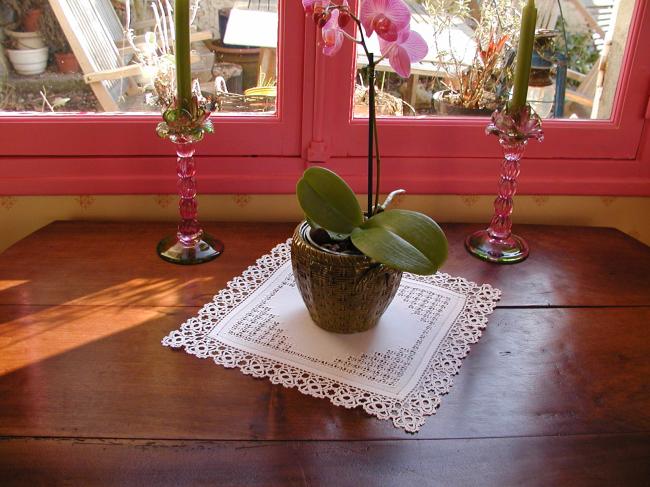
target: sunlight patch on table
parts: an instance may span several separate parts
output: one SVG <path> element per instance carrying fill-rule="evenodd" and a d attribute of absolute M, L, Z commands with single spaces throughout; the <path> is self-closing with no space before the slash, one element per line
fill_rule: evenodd
<path fill-rule="evenodd" d="M 101 342 L 108 337 L 165 317 L 169 311 L 165 308 L 123 308 L 104 306 L 68 306 L 64 305 L 51 308 L 1 324 L 0 348 L 3 358 L 0 362 L 0 376 L 81 347 L 96 347 L 98 353 L 105 345 Z"/>
<path fill-rule="evenodd" d="M 0 292 L 15 287 L 25 284 L 29 282 L 28 280 L 0 280 Z"/>
<path fill-rule="evenodd" d="M 136 278 L 94 293 L 87 294 L 67 302 L 66 305 L 99 305 L 122 306 L 151 304 L 152 300 L 159 305 L 175 305 L 192 301 L 192 297 L 202 293 L 203 283 L 212 281 L 211 276 L 191 279 L 158 279 Z"/>

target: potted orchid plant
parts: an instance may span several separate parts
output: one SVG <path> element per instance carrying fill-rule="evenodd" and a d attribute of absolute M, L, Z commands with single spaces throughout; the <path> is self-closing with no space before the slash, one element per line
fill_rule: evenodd
<path fill-rule="evenodd" d="M 443 232 L 431 218 L 419 212 L 389 208 L 390 196 L 383 204 L 379 204 L 380 164 L 377 122 L 375 112 L 375 66 L 385 58 L 401 77 L 410 77 L 411 63 L 420 61 L 427 53 L 427 44 L 419 34 L 410 29 L 410 10 L 403 0 L 362 0 L 358 18 L 346 1 L 303 0 L 303 6 L 319 27 L 324 55 L 334 56 L 347 39 L 363 49 L 368 59 L 369 112 L 368 127 L 368 202 L 365 214 L 352 190 L 336 173 L 321 167 L 308 168 L 297 184 L 297 197 L 307 219 L 296 228 L 292 242 L 292 265 L 298 288 L 314 322 L 325 330 L 346 333 L 363 331 L 375 326 L 395 295 L 404 271 L 422 275 L 435 273 L 447 256 L 447 242 Z M 376 59 L 374 53 L 369 51 L 366 38 L 375 34 L 379 37 L 380 57 Z M 356 25 L 357 37 L 346 31 L 349 25 Z"/>

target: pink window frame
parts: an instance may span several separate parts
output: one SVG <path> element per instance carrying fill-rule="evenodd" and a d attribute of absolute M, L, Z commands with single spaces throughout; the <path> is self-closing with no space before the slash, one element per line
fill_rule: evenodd
<path fill-rule="evenodd" d="M 0 115 L 0 129 L 4 143 L 0 152 L 0 194 L 22 195 L 33 194 L 106 194 L 175 193 L 175 162 L 173 149 L 169 142 L 156 138 L 154 129 L 161 117 L 153 115 L 136 115 L 123 113 L 99 114 L 5 114 Z M 206 137 L 197 149 L 200 190 L 205 193 L 240 192 L 251 185 L 262 187 L 259 177 L 263 173 L 273 187 L 273 180 L 294 178 L 303 168 L 300 157 L 301 104 L 302 78 L 302 65 L 295 61 L 303 58 L 304 15 L 300 2 L 279 0 L 279 48 L 277 114 L 260 116 L 240 115 L 214 115 L 215 135 Z"/>
<path fill-rule="evenodd" d="M 545 142 L 530 144 L 523 164 L 520 191 L 533 194 L 601 194 L 650 195 L 650 142 L 648 138 L 650 63 L 645 47 L 650 45 L 650 2 L 636 1 L 618 86 L 618 91 L 610 120 L 589 121 L 549 120 L 545 122 Z M 386 117 L 379 120 L 379 133 L 382 155 L 382 190 L 386 191 L 403 186 L 413 193 L 489 194 L 493 192 L 501 153 L 495 139 L 483 135 L 488 118 L 462 118 Z M 333 80 L 353 80 L 356 72 L 352 43 L 347 43 L 336 59 L 318 56 L 315 46 L 313 22 L 308 22 L 306 45 L 311 47 L 315 59 L 313 75 L 306 74 L 305 79 L 316 79 L 313 89 L 307 82 L 304 89 L 314 100 L 310 114 L 311 124 L 304 124 L 303 155 L 310 163 L 323 164 L 346 177 L 359 192 L 365 187 L 364 176 L 367 125 L 365 120 L 352 118 L 352 82 L 340 83 Z"/>
<path fill-rule="evenodd" d="M 219 116 L 216 120 L 216 134 L 199 145 L 199 190 L 203 193 L 291 194 L 302 171 L 312 164 L 324 165 L 342 174 L 358 192 L 364 192 L 366 122 L 350 116 L 354 73 L 353 55 L 350 43 L 334 59 L 320 55 L 312 20 L 302 12 L 299 0 L 281 2 L 278 116 Z M 0 156 L 0 194 L 150 194 L 175 192 L 174 160 L 169 144 L 152 135 L 157 117 L 112 114 L 108 115 L 35 116 L 26 114 L 0 116 L 4 144 Z M 531 143 L 525 159 L 520 180 L 520 194 L 555 194 L 650 195 L 650 105 L 650 59 L 640 47 L 650 45 L 650 4 L 637 0 L 612 119 L 605 121 L 546 121 L 546 140 L 541 144 Z M 397 118 L 380 120 L 383 191 L 403 187 L 414 194 L 493 194 L 500 157 L 497 141 L 482 135 L 487 119 L 464 118 L 450 119 Z"/>

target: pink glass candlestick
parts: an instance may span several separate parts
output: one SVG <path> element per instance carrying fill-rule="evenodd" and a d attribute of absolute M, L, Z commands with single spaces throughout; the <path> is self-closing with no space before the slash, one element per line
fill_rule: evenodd
<path fill-rule="evenodd" d="M 203 231 L 197 218 L 196 183 L 196 164 L 194 158 L 195 142 L 191 137 L 183 136 L 171 136 L 170 140 L 175 143 L 177 154 L 177 163 L 179 206 L 181 220 L 176 234 L 167 237 L 160 241 L 157 247 L 157 251 L 160 257 L 166 261 L 178 264 L 196 264 L 209 261 L 219 256 L 224 250 L 223 243 Z"/>
<path fill-rule="evenodd" d="M 496 111 L 492 116 L 492 122 L 486 129 L 488 134 L 497 135 L 504 154 L 501 175 L 498 188 L 498 195 L 494 202 L 495 213 L 488 228 L 474 233 L 468 236 L 465 241 L 466 248 L 473 255 L 481 259 L 491 262 L 504 264 L 521 262 L 529 255 L 529 248 L 525 239 L 511 233 L 512 225 L 511 216 L 513 209 L 513 198 L 517 189 L 517 178 L 520 172 L 520 162 L 529 139 L 543 140 L 543 133 L 540 119 L 531 111 L 530 106 L 526 106 L 513 116 L 503 112 Z"/>

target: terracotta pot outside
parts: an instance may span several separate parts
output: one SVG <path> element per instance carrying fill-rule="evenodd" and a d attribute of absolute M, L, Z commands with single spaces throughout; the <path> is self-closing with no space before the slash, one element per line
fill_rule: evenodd
<path fill-rule="evenodd" d="M 350 255 L 328 251 L 317 246 L 308 240 L 309 225 L 303 221 L 295 230 L 291 246 L 291 258 L 293 271 L 297 286 L 313 321 L 321 328 L 327 331 L 339 333 L 354 333 L 369 330 L 375 326 L 393 299 L 401 282 L 402 272 L 374 262 L 363 254 Z"/>
<path fill-rule="evenodd" d="M 35 32 L 40 30 L 39 25 L 40 20 L 42 13 L 41 9 L 32 8 L 27 11 L 23 19 L 23 28 L 25 32 Z"/>
<path fill-rule="evenodd" d="M 68 52 L 64 53 L 55 53 L 55 61 L 57 66 L 58 72 L 63 73 L 76 73 L 80 72 L 80 67 L 78 62 L 76 58 L 72 52 Z"/>

